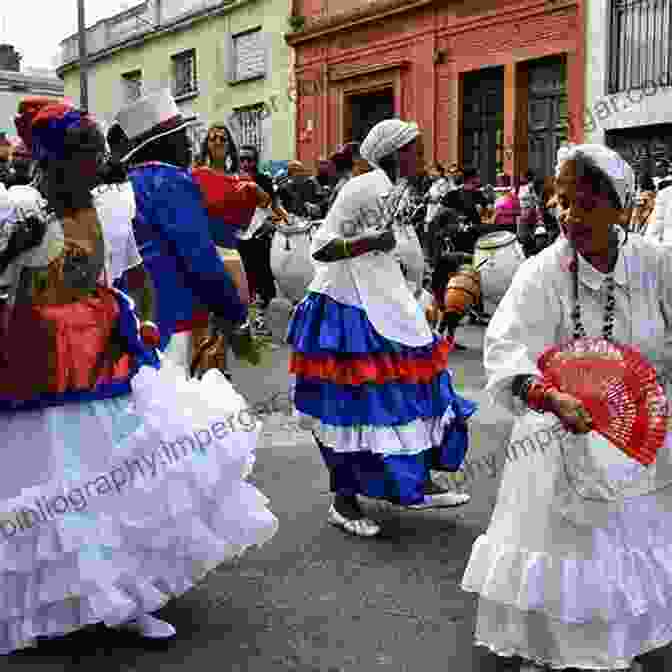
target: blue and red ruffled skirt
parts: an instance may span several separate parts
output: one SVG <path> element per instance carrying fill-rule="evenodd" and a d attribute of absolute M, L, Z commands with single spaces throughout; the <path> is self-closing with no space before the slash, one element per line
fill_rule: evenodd
<path fill-rule="evenodd" d="M 346 495 L 359 494 L 404 505 L 423 502 L 425 484 L 432 470 L 457 471 L 463 463 L 468 447 L 467 419 L 476 411 L 476 404 L 455 393 L 450 371 L 446 369 L 453 341 L 436 337 L 431 345 L 414 348 L 384 338 L 374 330 L 363 309 L 339 303 L 323 294 L 311 293 L 297 306 L 288 330 L 287 341 L 293 349 L 289 371 L 296 376 L 294 403 L 297 410 L 314 421 L 314 433 L 331 477 L 331 491 Z"/>

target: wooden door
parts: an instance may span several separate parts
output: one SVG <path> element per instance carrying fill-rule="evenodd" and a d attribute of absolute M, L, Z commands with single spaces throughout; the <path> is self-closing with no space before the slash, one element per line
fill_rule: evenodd
<path fill-rule="evenodd" d="M 349 95 L 346 100 L 345 110 L 344 141 L 362 142 L 370 130 L 378 123 L 383 120 L 396 117 L 394 110 L 394 91 L 391 87 L 380 90 L 362 94 Z"/>
<path fill-rule="evenodd" d="M 464 75 L 463 84 L 462 162 L 464 166 L 471 166 L 477 169 L 483 184 L 495 184 L 498 171 L 501 170 L 502 160 L 501 154 L 504 124 L 504 67 L 484 68 Z"/>
<path fill-rule="evenodd" d="M 549 177 L 554 175 L 557 151 L 568 139 L 568 119 L 566 81 L 566 65 L 563 57 L 551 57 L 530 62 L 528 69 L 528 166 L 538 177 Z"/>

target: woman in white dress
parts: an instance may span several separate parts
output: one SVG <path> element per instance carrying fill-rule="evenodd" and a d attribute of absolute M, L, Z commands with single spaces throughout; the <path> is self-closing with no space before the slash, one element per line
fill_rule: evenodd
<path fill-rule="evenodd" d="M 487 532 L 476 540 L 463 580 L 463 589 L 480 594 L 475 642 L 504 657 L 519 656 L 527 661 L 522 669 L 626 670 L 638 659 L 647 672 L 671 669 L 666 647 L 672 639 L 672 436 L 659 452 L 653 467 L 643 467 L 591 430 L 591 418 L 577 399 L 539 385 L 537 359 L 546 348 L 584 335 L 604 338 L 639 348 L 665 381 L 672 353 L 668 346 L 672 325 L 672 259 L 641 236 L 626 233 L 618 224 L 632 197 L 634 174 L 618 154 L 600 145 L 573 146 L 559 165 L 556 190 L 564 234 L 550 247 L 523 264 L 489 325 L 484 346 L 489 393 L 516 416 L 510 448 L 516 457 L 505 464 L 497 503 Z"/>
<path fill-rule="evenodd" d="M 162 363 L 143 340 L 129 298 L 100 280 L 106 259 L 106 244 L 90 191 L 103 138 L 92 119 L 65 103 L 18 109 L 32 132 L 32 149 L 44 172 L 42 199 L 28 209 L 13 209 L 0 226 L 0 253 L 11 247 L 14 232 L 36 221 L 43 232 L 29 250 L 16 254 L 0 267 L 10 295 L 9 326 L 0 340 L 0 434 L 11 461 L 0 473 L 0 583 L 4 600 L 0 605 L 0 655 L 35 645 L 40 637 L 58 637 L 98 622 L 156 640 L 175 636 L 174 626 L 150 615 L 173 598 L 183 595 L 217 566 L 240 555 L 248 546 L 261 544 L 273 537 L 278 525 L 263 494 L 248 482 L 260 427 L 246 412 L 245 402 L 218 372 L 208 372 L 201 381 L 187 381 L 166 359 Z"/>

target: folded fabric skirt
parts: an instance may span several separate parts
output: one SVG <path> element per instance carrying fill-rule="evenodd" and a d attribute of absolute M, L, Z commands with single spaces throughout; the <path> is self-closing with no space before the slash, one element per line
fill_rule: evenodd
<path fill-rule="evenodd" d="M 376 332 L 362 309 L 337 302 L 323 294 L 311 293 L 297 307 L 289 327 L 287 341 L 293 348 L 289 372 L 295 375 L 294 402 L 296 409 L 312 427 L 332 479 L 332 490 L 341 494 L 359 494 L 388 500 L 401 505 L 421 503 L 430 470 L 458 471 L 468 448 L 467 420 L 476 411 L 476 405 L 455 393 L 450 372 L 446 367 L 453 342 L 436 337 L 428 346 L 413 348 L 386 339 Z"/>
<path fill-rule="evenodd" d="M 265 543 L 275 534 L 278 522 L 268 507 L 268 499 L 247 480 L 253 467 L 260 426 L 246 411 L 246 403 L 219 372 L 209 371 L 201 381 L 187 381 L 167 359 L 158 371 L 144 365 L 131 381 L 132 393 L 115 398 L 0 414 L 0 425 L 7 462 L 0 478 L 0 654 L 34 645 L 37 637 L 61 635 L 94 623 L 119 624 L 141 613 L 151 612 L 190 589 L 215 567 L 240 555 L 248 547 Z"/>
<path fill-rule="evenodd" d="M 497 501 L 487 531 L 476 539 L 462 581 L 463 590 L 479 595 L 475 642 L 504 657 L 518 656 L 555 669 L 622 670 L 629 668 L 636 657 L 672 643 L 672 490 L 669 486 L 648 494 L 613 501 L 585 500 L 577 488 L 571 462 L 582 449 L 573 435 L 556 433 L 557 420 L 549 414 L 528 413 L 515 423 L 510 443 L 527 441 L 533 449 L 515 450 L 515 459 L 506 458 Z M 672 446 L 672 436 L 661 451 L 669 456 Z"/>

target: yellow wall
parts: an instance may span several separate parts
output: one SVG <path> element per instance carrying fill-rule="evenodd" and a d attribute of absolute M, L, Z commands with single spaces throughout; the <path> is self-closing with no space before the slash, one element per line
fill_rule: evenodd
<path fill-rule="evenodd" d="M 289 48 L 282 37 L 287 30 L 288 0 L 262 0 L 235 8 L 231 12 L 199 21 L 186 29 L 151 38 L 140 45 L 123 49 L 91 65 L 89 80 L 89 108 L 94 115 L 109 123 L 124 104 L 122 73 L 142 69 L 143 90 L 149 92 L 171 86 L 172 80 L 171 56 L 185 50 L 196 49 L 199 94 L 193 98 L 178 103 L 183 112 L 197 114 L 206 124 L 225 119 L 233 108 L 267 102 L 272 113 L 267 123 L 271 126 L 269 151 L 264 158 L 272 160 L 288 160 L 294 158 L 295 146 L 295 104 L 290 101 L 287 94 L 289 59 Z M 227 80 L 227 53 L 225 36 L 229 32 L 234 34 L 259 26 L 267 35 L 267 39 L 271 44 L 267 75 L 262 79 L 230 85 Z M 63 73 L 65 95 L 77 101 L 79 97 L 79 70 L 74 66 Z"/>

